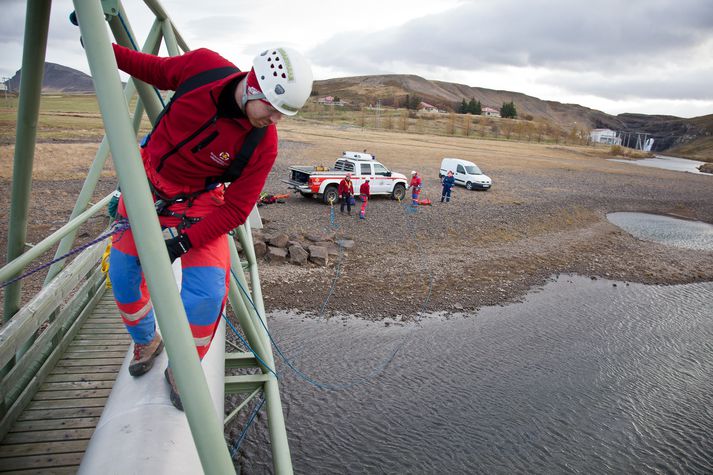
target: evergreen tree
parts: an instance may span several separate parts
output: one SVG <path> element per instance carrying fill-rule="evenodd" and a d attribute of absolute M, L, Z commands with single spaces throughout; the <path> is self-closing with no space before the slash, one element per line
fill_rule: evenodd
<path fill-rule="evenodd" d="M 517 114 L 515 106 L 513 101 L 509 102 L 511 103 L 503 103 L 502 108 L 501 106 L 500 113 L 501 117 L 506 118 L 513 118 L 517 117 Z"/>
<path fill-rule="evenodd" d="M 458 113 L 463 114 L 467 113 L 468 111 L 468 106 L 464 98 L 457 110 Z"/>

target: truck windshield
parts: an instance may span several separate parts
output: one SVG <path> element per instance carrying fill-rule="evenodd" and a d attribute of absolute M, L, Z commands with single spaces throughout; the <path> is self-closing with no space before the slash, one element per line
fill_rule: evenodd
<path fill-rule="evenodd" d="M 477 166 L 473 165 L 471 166 L 466 166 L 465 168 L 467 173 L 471 175 L 478 175 L 483 174 L 482 172 Z"/>

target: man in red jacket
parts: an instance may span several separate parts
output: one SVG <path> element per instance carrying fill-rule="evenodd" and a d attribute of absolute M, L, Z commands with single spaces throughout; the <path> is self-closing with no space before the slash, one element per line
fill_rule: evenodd
<path fill-rule="evenodd" d="M 412 189 L 412 206 L 416 207 L 419 203 L 419 197 L 421 190 L 422 186 L 422 182 L 421 178 L 416 171 L 412 171 L 411 174 L 412 177 L 408 187 Z"/>
<path fill-rule="evenodd" d="M 195 78 L 221 70 L 220 78 L 189 89 L 178 100 L 173 100 L 141 149 L 144 166 L 153 191 L 171 262 L 181 256 L 182 274 L 181 296 L 199 356 L 203 357 L 208 350 L 226 301 L 230 272 L 230 260 L 227 233 L 245 222 L 256 202 L 277 156 L 277 134 L 275 124 L 285 115 L 295 115 L 311 94 L 312 76 L 310 65 L 301 54 L 289 48 L 268 49 L 256 57 L 249 72 L 239 72 L 232 63 L 213 51 L 200 49 L 179 56 L 163 58 L 114 45 L 114 51 L 119 68 L 134 77 L 163 90 L 176 90 L 186 84 L 196 84 Z M 134 355 L 129 367 L 130 375 L 139 376 L 150 370 L 163 345 L 155 327 L 155 318 L 131 231 L 115 237 L 111 253 L 110 274 L 116 301 L 124 322 L 134 342 Z M 172 373 L 168 367 L 165 374 L 171 388 L 171 400 L 177 408 L 183 409 Z M 127 214 L 122 200 L 117 211 L 125 218 Z"/>
<path fill-rule="evenodd" d="M 352 201 L 354 194 L 354 189 L 353 184 L 351 180 L 351 173 L 347 173 L 344 179 L 341 180 L 338 186 L 338 193 L 341 199 L 340 212 L 343 213 L 345 205 L 346 205 L 349 214 L 351 214 L 351 209 Z"/>

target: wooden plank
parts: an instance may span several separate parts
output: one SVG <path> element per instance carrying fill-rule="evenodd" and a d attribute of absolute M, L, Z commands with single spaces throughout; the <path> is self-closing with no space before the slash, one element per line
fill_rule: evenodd
<path fill-rule="evenodd" d="M 3 459 L 3 470 L 34 470 L 32 471 L 39 469 L 52 469 L 51 473 L 54 473 L 55 468 L 72 466 L 77 467 L 81 461 L 85 451 L 71 453 L 44 455 L 37 455 L 21 457 L 13 457 Z"/>
<path fill-rule="evenodd" d="M 68 429 L 46 430 L 39 431 L 17 432 L 9 433 L 3 440 L 3 446 L 14 444 L 34 444 L 38 445 L 42 442 L 55 442 L 90 439 L 95 429 L 93 426 L 89 428 L 75 429 Z M 2 452 L 3 447 L 0 445 L 0 452 Z"/>
<path fill-rule="evenodd" d="M 86 350 L 84 351 L 69 351 L 64 354 L 64 358 L 69 359 L 75 359 L 98 358 L 102 357 L 105 358 L 113 357 L 120 358 L 124 358 L 126 355 L 126 350 L 120 351 L 105 351 L 107 350 L 97 351 Z"/>
<path fill-rule="evenodd" d="M 100 418 L 98 417 L 88 417 L 80 418 L 75 418 L 20 421 L 16 422 L 11 429 L 10 434 L 17 432 L 42 431 L 48 430 L 69 429 L 89 428 L 94 430 Z"/>
<path fill-rule="evenodd" d="M 43 410 L 27 410 L 23 412 L 17 420 L 20 421 L 40 420 L 63 419 L 74 417 L 79 418 L 100 416 L 103 410 L 103 407 L 89 407 L 85 408 L 71 408 Z"/>
<path fill-rule="evenodd" d="M 29 382 L 25 384 L 17 397 L 11 397 L 5 388 L 2 393 L 6 395 L 6 401 L 14 401 L 5 412 L 0 422 L 0 441 L 4 437 L 14 422 L 20 417 L 22 412 L 38 389 L 43 382 L 45 377 L 50 373 L 60 359 L 62 354 L 70 343 L 83 324 L 91 314 L 91 311 L 95 302 L 103 298 L 104 287 L 100 286 L 97 292 L 87 306 L 77 317 L 70 327 L 63 336 L 61 341 L 55 346 L 52 352 L 46 359 L 40 368 Z M 85 361 L 83 360 L 72 360 L 75 361 Z"/>
<path fill-rule="evenodd" d="M 80 341 L 105 340 L 110 341 L 119 340 L 128 341 L 129 337 L 126 331 L 111 333 L 103 333 L 99 334 L 95 333 L 85 333 L 78 335 L 77 340 Z"/>
<path fill-rule="evenodd" d="M 38 391 L 33 399 L 34 401 L 64 399 L 81 399 L 103 397 L 108 397 L 112 389 L 106 388 L 107 389 L 79 390 L 69 390 L 47 391 Z M 95 381 L 97 380 L 91 379 Z"/>
<path fill-rule="evenodd" d="M 110 389 L 113 385 L 113 381 L 77 381 L 73 382 L 67 382 L 45 383 L 40 387 L 39 391 L 75 390 L 82 389 Z"/>
<path fill-rule="evenodd" d="M 75 346 L 94 345 L 124 345 L 128 346 L 131 342 L 130 338 L 124 341 L 118 339 L 102 340 L 74 340 L 71 344 Z"/>
<path fill-rule="evenodd" d="M 69 360 L 63 360 L 57 363 L 57 366 L 62 367 L 67 367 L 71 366 L 80 367 L 101 366 L 112 365 L 121 365 L 123 362 L 123 358 L 102 358 L 98 359 Z"/>
<path fill-rule="evenodd" d="M 49 469 L 16 470 L 8 471 L 4 471 L 0 472 L 4 475 L 76 475 L 78 470 L 78 466 L 68 466 L 66 467 L 56 467 Z"/>
<path fill-rule="evenodd" d="M 94 345 L 86 344 L 74 345 L 70 345 L 67 350 L 68 352 L 85 351 L 123 351 L 126 353 L 128 350 L 130 345 L 125 343 L 120 343 L 113 345 Z"/>
<path fill-rule="evenodd" d="M 30 302 L 21 309 L 7 322 L 0 329 L 0 367 L 4 367 L 15 355 L 22 345 L 31 338 L 39 326 L 62 304 L 70 293 L 84 278 L 89 270 L 96 265 L 97 260 L 101 257 L 104 246 L 98 243 L 84 251 L 48 285 L 43 288 Z"/>
<path fill-rule="evenodd" d="M 27 384 L 52 352 L 57 343 L 73 324 L 81 310 L 80 305 L 84 307 L 98 301 L 100 296 L 96 295 L 95 290 L 100 284 L 102 275 L 98 268 L 94 276 L 88 279 L 71 300 L 69 305 L 62 310 L 55 321 L 50 324 L 8 373 L 2 379 L 0 386 L 0 394 L 5 394 L 11 396 L 6 398 L 11 404 L 19 392 L 18 389 Z"/>
<path fill-rule="evenodd" d="M 59 409 L 70 408 L 78 408 L 99 407 L 103 408 L 108 398 L 109 397 L 97 397 L 95 398 L 69 399 L 35 400 L 34 400 L 28 405 L 27 410 Z"/>
<path fill-rule="evenodd" d="M 44 382 L 50 383 L 59 382 L 86 381 L 115 381 L 117 376 L 116 372 L 101 373 L 89 372 L 85 372 L 81 373 L 76 373 L 54 374 L 49 375 Z"/>
<path fill-rule="evenodd" d="M 111 373 L 116 374 L 122 366 L 119 364 L 114 364 L 112 365 L 107 365 L 91 366 L 91 368 L 76 366 L 56 367 L 51 374 L 54 375 L 70 374 L 85 373 L 91 372 L 92 373 Z"/>

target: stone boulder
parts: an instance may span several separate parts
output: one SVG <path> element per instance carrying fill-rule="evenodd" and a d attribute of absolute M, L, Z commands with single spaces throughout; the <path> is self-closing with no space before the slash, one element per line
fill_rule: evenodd
<path fill-rule="evenodd" d="M 270 261 L 275 263 L 286 262 L 288 253 L 287 249 L 269 246 L 268 249 L 267 256 Z"/>
<path fill-rule="evenodd" d="M 296 244 L 289 247 L 289 262 L 293 264 L 301 265 L 307 262 L 309 257 L 309 253 L 300 245 Z"/>
<path fill-rule="evenodd" d="M 265 256 L 267 252 L 267 247 L 268 247 L 265 242 L 261 241 L 254 241 L 253 245 L 255 254 L 257 258 Z"/>
<path fill-rule="evenodd" d="M 309 247 L 309 260 L 314 263 L 321 266 L 328 266 L 328 251 L 326 247 L 313 245 Z"/>
<path fill-rule="evenodd" d="M 273 235 L 268 239 L 265 240 L 272 246 L 280 248 L 286 248 L 290 239 L 288 235 L 284 233 L 280 233 Z"/>

